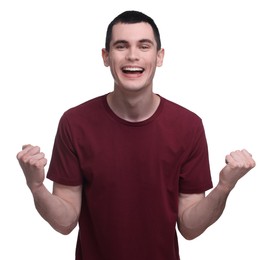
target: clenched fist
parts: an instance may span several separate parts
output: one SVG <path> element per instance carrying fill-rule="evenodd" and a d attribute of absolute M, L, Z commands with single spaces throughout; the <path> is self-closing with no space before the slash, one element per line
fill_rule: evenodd
<path fill-rule="evenodd" d="M 21 151 L 17 154 L 17 158 L 25 176 L 26 180 L 28 186 L 32 191 L 39 187 L 43 182 L 45 178 L 44 168 L 47 163 L 47 159 L 45 158 L 45 154 L 40 151 L 40 147 L 36 146 L 28 145 L 24 145 Z"/>
<path fill-rule="evenodd" d="M 231 189 L 236 185 L 237 181 L 253 168 L 254 168 L 256 164 L 252 156 L 247 150 L 243 149 L 244 150 L 239 150 L 232 152 L 228 155 L 226 156 L 225 160 L 227 165 L 223 168 L 220 174 L 220 183 L 224 185 L 226 188 Z"/>

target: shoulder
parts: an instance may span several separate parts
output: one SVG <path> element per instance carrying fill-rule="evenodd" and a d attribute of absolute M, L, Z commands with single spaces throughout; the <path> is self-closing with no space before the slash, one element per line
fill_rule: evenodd
<path fill-rule="evenodd" d="M 96 116 L 97 117 L 101 114 L 99 113 L 104 113 L 105 109 L 106 95 L 102 95 L 89 100 L 82 103 L 76 106 L 70 108 L 63 113 L 62 118 L 65 118 L 71 121 L 83 120 L 85 118 L 92 118 Z"/>
<path fill-rule="evenodd" d="M 179 120 L 183 119 L 183 122 L 199 122 L 199 124 L 202 120 L 199 115 L 196 114 L 196 113 L 189 109 L 179 104 L 169 100 L 163 97 L 161 97 L 163 105 L 163 114 L 167 117 L 174 120 L 180 119 Z"/>
<path fill-rule="evenodd" d="M 106 108 L 105 110 L 106 95 L 102 95 L 89 100 L 78 105 L 70 108 L 64 112 L 60 119 L 59 125 L 61 126 L 72 127 L 72 125 L 77 128 L 78 127 L 83 125 L 90 124 L 94 125 L 98 124 L 100 120 L 106 113 L 105 114 Z"/>
<path fill-rule="evenodd" d="M 101 95 L 103 96 L 99 96 L 84 102 L 78 105 L 67 110 L 64 114 L 72 114 L 76 113 L 76 114 L 89 112 L 93 110 L 95 108 L 103 107 L 104 106 L 104 102 L 106 99 L 106 95 Z"/>

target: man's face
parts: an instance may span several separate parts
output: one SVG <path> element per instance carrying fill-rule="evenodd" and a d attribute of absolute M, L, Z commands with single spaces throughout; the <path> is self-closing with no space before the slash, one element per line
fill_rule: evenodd
<path fill-rule="evenodd" d="M 110 44 L 110 51 L 108 52 L 103 48 L 102 53 L 105 66 L 109 66 L 115 82 L 115 88 L 118 88 L 129 91 L 138 91 L 144 88 L 152 88 L 152 83 L 155 72 L 157 66 L 161 66 L 163 61 L 164 53 L 163 49 L 157 51 L 157 46 L 152 28 L 148 23 L 141 22 L 143 23 L 127 24 L 119 23 L 113 26 L 112 37 Z"/>

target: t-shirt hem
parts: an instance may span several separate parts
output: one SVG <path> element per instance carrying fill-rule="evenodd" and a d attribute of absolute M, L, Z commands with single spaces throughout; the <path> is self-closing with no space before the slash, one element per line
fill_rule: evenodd
<path fill-rule="evenodd" d="M 202 193 L 207 191 L 211 189 L 212 187 L 213 189 L 213 184 L 210 184 L 208 185 L 196 188 L 188 189 L 184 189 L 186 188 L 182 189 L 180 187 L 179 192 L 180 193 L 191 194 Z"/>
<path fill-rule="evenodd" d="M 48 179 L 56 183 L 63 184 L 61 185 L 73 186 L 77 186 L 82 185 L 82 182 L 77 180 L 70 180 L 59 178 L 54 178 L 53 176 L 47 175 L 47 179 Z"/>

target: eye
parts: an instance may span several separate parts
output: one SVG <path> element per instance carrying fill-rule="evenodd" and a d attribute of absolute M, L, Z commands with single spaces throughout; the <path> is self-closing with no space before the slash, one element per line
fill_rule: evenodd
<path fill-rule="evenodd" d="M 147 45 L 142 45 L 141 48 L 144 49 L 148 49 L 150 47 Z"/>
<path fill-rule="evenodd" d="M 152 47 L 148 44 L 141 44 L 140 47 L 141 50 L 146 51 L 150 49 Z"/>
<path fill-rule="evenodd" d="M 117 44 L 116 47 L 117 50 L 122 50 L 126 48 L 126 45 L 124 44 Z"/>

